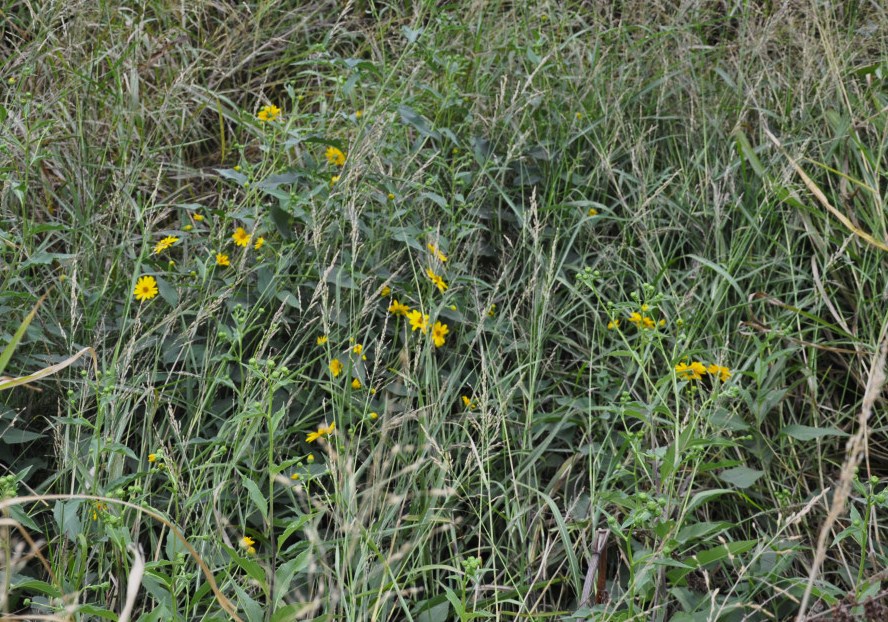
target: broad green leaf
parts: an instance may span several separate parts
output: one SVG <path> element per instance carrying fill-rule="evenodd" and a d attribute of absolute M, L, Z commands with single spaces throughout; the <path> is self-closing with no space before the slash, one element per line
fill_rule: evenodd
<path fill-rule="evenodd" d="M 845 437 L 849 434 L 833 427 L 824 427 L 822 428 L 798 424 L 795 424 L 784 427 L 779 434 L 788 436 L 797 440 L 806 441 L 831 436 L 838 436 Z"/>
<path fill-rule="evenodd" d="M 743 466 L 732 468 L 721 472 L 719 478 L 728 483 L 733 485 L 738 488 L 747 488 L 751 486 L 766 473 L 762 471 Z"/>

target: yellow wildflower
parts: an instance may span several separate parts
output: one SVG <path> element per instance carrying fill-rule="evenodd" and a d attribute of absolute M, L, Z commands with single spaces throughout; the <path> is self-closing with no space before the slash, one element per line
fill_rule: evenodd
<path fill-rule="evenodd" d="M 351 384 L 352 388 L 356 390 L 361 388 L 362 384 L 360 380 L 358 378 L 354 378 Z"/>
<path fill-rule="evenodd" d="M 435 347 L 440 347 L 444 345 L 446 336 L 448 334 L 449 330 L 448 326 L 438 321 L 436 321 L 432 328 L 432 337 Z"/>
<path fill-rule="evenodd" d="M 232 236 L 231 236 L 236 245 L 240 247 L 247 247 L 251 240 L 251 235 L 247 233 L 243 227 L 238 227 Z"/>
<path fill-rule="evenodd" d="M 152 453 L 148 455 L 148 462 L 151 463 L 155 463 L 157 460 L 157 454 L 153 453 Z"/>
<path fill-rule="evenodd" d="M 318 336 L 316 340 L 316 344 L 320 346 L 326 344 L 329 338 L 325 335 L 320 335 L 322 336 Z"/>
<path fill-rule="evenodd" d="M 656 325 L 653 319 L 647 315 L 642 318 L 642 328 L 647 329 L 654 329 Z"/>
<path fill-rule="evenodd" d="M 138 280 L 134 289 L 134 297 L 140 302 L 154 298 L 159 292 L 159 291 L 156 279 L 152 276 L 141 276 Z"/>
<path fill-rule="evenodd" d="M 230 260 L 228 255 L 221 253 L 216 253 L 216 264 L 223 267 L 230 266 Z"/>
<path fill-rule="evenodd" d="M 730 369 L 726 367 L 715 364 L 710 364 L 707 369 L 708 373 L 714 376 L 719 376 L 721 382 L 725 382 L 732 376 Z"/>
<path fill-rule="evenodd" d="M 339 359 L 335 358 L 330 361 L 329 365 L 329 369 L 333 377 L 338 377 L 341 373 L 343 369 L 343 365 Z"/>
<path fill-rule="evenodd" d="M 397 315 L 407 316 L 410 310 L 408 306 L 399 302 L 397 299 L 394 299 L 388 309 L 390 313 Z"/>
<path fill-rule="evenodd" d="M 359 109 L 360 110 L 356 110 L 355 113 L 354 112 L 356 118 L 361 118 L 363 114 L 363 111 Z"/>
<path fill-rule="evenodd" d="M 588 212 L 587 212 L 589 217 L 593 217 L 598 215 L 598 213 L 597 209 L 593 208 L 589 208 Z"/>
<path fill-rule="evenodd" d="M 187 225 L 184 225 L 183 229 L 185 232 L 189 232 L 193 229 L 193 225 L 189 224 L 185 224 Z"/>
<path fill-rule="evenodd" d="M 256 551 L 255 546 L 255 541 L 248 536 L 244 536 L 239 542 L 240 547 L 244 549 L 250 555 L 255 555 Z"/>
<path fill-rule="evenodd" d="M 391 293 L 391 289 L 389 286 L 385 285 L 381 288 L 380 292 L 380 296 L 383 297 L 388 297 Z"/>
<path fill-rule="evenodd" d="M 428 243 L 427 246 L 428 250 L 435 256 L 443 263 L 445 263 L 448 261 L 448 257 L 442 253 L 436 245 L 432 243 Z"/>
<path fill-rule="evenodd" d="M 300 478 L 300 474 L 294 472 L 290 477 L 291 480 L 299 480 Z"/>
<path fill-rule="evenodd" d="M 310 443 L 315 441 L 320 438 L 326 435 L 331 435 L 335 430 L 335 422 L 327 426 L 326 424 L 319 426 L 316 432 L 309 433 L 307 436 L 306 441 Z"/>
<path fill-rule="evenodd" d="M 203 221 L 205 217 L 202 215 L 198 213 L 195 213 L 193 216 L 194 220 L 198 222 L 199 222 Z"/>
<path fill-rule="evenodd" d="M 620 324 L 620 320 L 618 319 L 612 319 L 607 325 L 607 329 L 610 330 L 618 329 Z"/>
<path fill-rule="evenodd" d="M 392 193 L 388 193 L 387 198 L 391 201 L 395 199 L 395 195 Z"/>
<path fill-rule="evenodd" d="M 374 412 L 370 412 L 372 413 L 369 413 L 369 417 L 371 420 L 375 420 L 378 419 L 378 413 Z"/>
<path fill-rule="evenodd" d="M 419 310 L 413 310 L 406 314 L 413 331 L 419 330 L 425 334 L 428 330 L 428 325 L 429 315 L 421 313 Z"/>
<path fill-rule="evenodd" d="M 683 362 L 675 365 L 675 370 L 681 380 L 701 380 L 703 375 L 707 373 L 706 367 L 701 362 L 693 362 L 689 365 Z"/>
<path fill-rule="evenodd" d="M 427 268 L 426 272 L 428 276 L 433 283 L 439 290 L 442 294 L 447 290 L 448 286 L 440 275 L 437 275 L 431 268 Z"/>
<path fill-rule="evenodd" d="M 260 121 L 265 122 L 274 121 L 278 119 L 281 113 L 281 109 L 274 105 L 267 105 L 261 108 L 257 114 L 257 117 Z"/>
<path fill-rule="evenodd" d="M 465 408 L 471 411 L 477 408 L 477 403 L 469 397 L 464 394 L 461 398 Z"/>
<path fill-rule="evenodd" d="M 342 151 L 337 148 L 333 146 L 329 146 L 324 154 L 326 158 L 329 163 L 338 166 L 343 166 L 346 160 L 346 156 Z"/>
<path fill-rule="evenodd" d="M 256 240 L 253 246 L 254 250 L 258 250 L 262 248 L 262 247 L 265 243 L 265 238 L 260 236 Z"/>
<path fill-rule="evenodd" d="M 495 304 L 491 304 L 491 305 L 487 312 L 488 317 L 492 318 L 495 317 L 497 305 Z"/>
<path fill-rule="evenodd" d="M 332 187 L 339 181 L 340 177 L 339 175 L 333 175 L 335 176 L 331 176 L 330 182 L 330 186 Z"/>
<path fill-rule="evenodd" d="M 174 245 L 180 238 L 172 236 L 168 236 L 157 242 L 154 248 L 154 254 L 158 254 Z"/>
<path fill-rule="evenodd" d="M 361 344 L 357 344 L 353 346 L 352 351 L 356 354 L 361 354 L 363 351 L 363 345 Z"/>

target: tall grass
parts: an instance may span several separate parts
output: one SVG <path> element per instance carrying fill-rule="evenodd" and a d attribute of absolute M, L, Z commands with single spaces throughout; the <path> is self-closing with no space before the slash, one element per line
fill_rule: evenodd
<path fill-rule="evenodd" d="M 883 619 L 886 449 L 880 350 L 886 344 L 884 159 L 888 15 L 878 3 L 586 3 L 168 2 L 135 3 L 10 1 L 0 9 L 2 328 L 10 340 L 35 301 L 50 292 L 4 373 L 22 377 L 92 346 L 99 360 L 5 392 L 2 410 L 2 608 L 9 615 L 58 619 L 292 620 L 653 619 L 662 620 Z M 133 290 L 148 275 L 159 293 L 140 301 Z M 282 109 L 272 122 L 256 116 L 268 104 Z M 347 155 L 342 167 L 325 156 L 331 146 Z M 239 226 L 252 237 L 244 248 L 232 238 Z M 395 299 L 417 314 L 390 312 Z M 705 373 L 681 371 L 696 361 Z"/>

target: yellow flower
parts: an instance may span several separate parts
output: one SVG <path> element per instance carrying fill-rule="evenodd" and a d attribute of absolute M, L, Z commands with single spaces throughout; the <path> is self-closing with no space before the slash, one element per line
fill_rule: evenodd
<path fill-rule="evenodd" d="M 310 443 L 315 441 L 320 438 L 326 435 L 331 435 L 335 430 L 335 422 L 327 426 L 326 424 L 319 426 L 316 432 L 309 433 L 307 436 L 306 441 Z"/>
<path fill-rule="evenodd" d="M 193 216 L 194 220 L 198 222 L 199 222 L 203 221 L 205 217 L 202 215 L 198 213 L 195 213 Z"/>
<path fill-rule="evenodd" d="M 239 542 L 240 547 L 246 550 L 247 554 L 252 555 L 256 554 L 255 544 L 254 540 L 248 536 L 244 536 Z"/>
<path fill-rule="evenodd" d="M 588 216 L 591 217 L 598 215 L 598 213 L 597 209 L 593 208 L 589 208 L 588 212 Z"/>
<path fill-rule="evenodd" d="M 639 328 L 642 322 L 642 318 L 641 314 L 637 312 L 630 313 L 628 320 L 629 322 L 634 324 Z"/>
<path fill-rule="evenodd" d="M 191 231 L 193 229 L 193 225 L 189 224 L 185 224 L 183 228 L 184 231 L 187 232 Z"/>
<path fill-rule="evenodd" d="M 428 276 L 441 293 L 443 293 L 447 290 L 448 286 L 440 275 L 437 275 L 431 268 L 427 268 L 426 272 Z"/>
<path fill-rule="evenodd" d="M 628 321 L 634 324 L 637 328 L 642 329 L 651 329 L 655 328 L 656 324 L 652 318 L 648 316 L 643 316 L 637 312 L 633 312 L 628 319 Z"/>
<path fill-rule="evenodd" d="M 648 316 L 644 316 L 642 320 L 642 328 L 647 329 L 654 329 L 656 325 L 652 318 Z"/>
<path fill-rule="evenodd" d="M 427 247 L 431 253 L 437 257 L 442 263 L 446 263 L 448 261 L 448 257 L 441 252 L 436 245 L 432 243 L 428 243 Z"/>
<path fill-rule="evenodd" d="M 707 369 L 708 373 L 714 376 L 718 375 L 721 381 L 721 382 L 725 382 L 732 376 L 730 369 L 726 367 L 715 364 L 710 364 Z"/>
<path fill-rule="evenodd" d="M 333 146 L 329 146 L 324 154 L 326 158 L 329 163 L 338 166 L 343 166 L 346 160 L 346 156 L 342 151 L 337 148 Z"/>
<path fill-rule="evenodd" d="M 363 111 L 359 109 L 355 111 L 355 117 L 357 118 L 361 118 L 363 114 Z"/>
<path fill-rule="evenodd" d="M 316 338 L 316 344 L 320 346 L 326 344 L 328 340 L 328 338 L 326 335 L 322 335 Z"/>
<path fill-rule="evenodd" d="M 265 243 L 265 238 L 260 236 L 256 240 L 253 246 L 254 250 L 258 250 L 262 248 L 262 247 Z"/>
<path fill-rule="evenodd" d="M 391 201 L 395 199 L 395 195 L 392 193 L 388 193 L 387 198 Z"/>
<path fill-rule="evenodd" d="M 707 373 L 706 367 L 702 363 L 694 361 L 689 365 L 685 363 L 680 363 L 675 366 L 675 370 L 681 380 L 701 380 L 703 375 Z"/>
<path fill-rule="evenodd" d="M 281 109 L 274 105 L 267 105 L 261 108 L 257 114 L 257 117 L 260 121 L 265 122 L 274 121 L 278 119 L 281 113 Z"/>
<path fill-rule="evenodd" d="M 388 309 L 390 313 L 397 315 L 407 316 L 410 310 L 408 306 L 399 302 L 397 299 L 394 299 Z"/>
<path fill-rule="evenodd" d="M 354 378 L 351 384 L 352 388 L 356 390 L 361 388 L 362 384 L 360 380 L 358 378 Z"/>
<path fill-rule="evenodd" d="M 216 264 L 223 267 L 230 266 L 230 260 L 228 255 L 220 253 L 216 253 Z"/>
<path fill-rule="evenodd" d="M 406 314 L 413 331 L 419 330 L 425 334 L 428 330 L 428 325 L 429 315 L 421 313 L 419 310 L 413 310 Z"/>
<path fill-rule="evenodd" d="M 148 462 L 151 463 L 155 463 L 157 460 L 157 454 L 153 453 L 152 453 L 148 455 Z"/>
<path fill-rule="evenodd" d="M 432 337 L 435 347 L 440 347 L 444 345 L 446 336 L 449 332 L 449 328 L 446 324 L 442 324 L 440 321 L 436 321 L 432 328 Z"/>
<path fill-rule="evenodd" d="M 464 394 L 461 398 L 465 408 L 471 411 L 477 408 L 477 403 L 469 397 Z"/>
<path fill-rule="evenodd" d="M 388 297 L 391 293 L 391 289 L 389 286 L 385 285 L 381 288 L 380 292 L 380 296 L 383 297 Z"/>
<path fill-rule="evenodd" d="M 372 413 L 369 413 L 369 417 L 371 420 L 375 420 L 378 419 L 378 413 L 374 412 L 370 412 Z"/>
<path fill-rule="evenodd" d="M 243 168 L 239 165 L 235 165 L 233 168 L 234 170 L 238 172 L 242 170 L 240 169 Z"/>
<path fill-rule="evenodd" d="M 340 177 L 339 175 L 333 175 L 335 176 L 331 176 L 330 183 L 331 188 L 333 186 L 339 181 Z"/>
<path fill-rule="evenodd" d="M 361 344 L 357 344 L 353 346 L 352 351 L 356 354 L 361 354 L 363 351 L 363 345 Z"/>
<path fill-rule="evenodd" d="M 172 236 L 168 236 L 157 242 L 154 248 L 154 254 L 158 254 L 174 245 L 180 238 Z"/>
<path fill-rule="evenodd" d="M 641 307 L 641 311 L 643 312 L 647 312 L 650 308 L 648 304 L 642 304 Z"/>
<path fill-rule="evenodd" d="M 343 364 L 336 357 L 330 361 L 329 365 L 329 369 L 334 378 L 339 376 L 342 372 L 343 368 Z"/>
<path fill-rule="evenodd" d="M 315 461 L 315 457 L 314 454 L 309 454 L 306 459 L 308 463 L 312 463 Z"/>
<path fill-rule="evenodd" d="M 232 236 L 232 238 L 236 245 L 240 247 L 246 247 L 250 243 L 251 239 L 251 235 L 247 233 L 243 227 L 238 227 Z"/>
<path fill-rule="evenodd" d="M 292 473 L 290 477 L 291 480 L 299 480 L 300 478 L 300 474 L 298 473 Z"/>
<path fill-rule="evenodd" d="M 607 325 L 607 329 L 609 330 L 613 330 L 619 328 L 620 323 L 620 319 L 615 319 L 610 321 Z"/>
<path fill-rule="evenodd" d="M 134 289 L 134 296 L 140 302 L 154 298 L 159 292 L 156 279 L 152 276 L 141 276 L 138 280 Z"/>
<path fill-rule="evenodd" d="M 491 318 L 495 317 L 497 305 L 495 304 L 491 304 L 491 305 L 487 312 L 488 317 L 492 317 Z"/>

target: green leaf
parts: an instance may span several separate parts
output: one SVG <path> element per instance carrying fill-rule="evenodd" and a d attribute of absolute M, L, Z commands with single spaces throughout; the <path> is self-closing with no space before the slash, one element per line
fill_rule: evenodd
<path fill-rule="evenodd" d="M 287 526 L 282 534 L 277 537 L 277 544 L 278 552 L 280 552 L 281 548 L 288 537 L 298 530 L 299 530 L 312 518 L 312 514 L 303 514 Z"/>
<path fill-rule="evenodd" d="M 77 500 L 67 502 L 57 501 L 54 506 L 53 511 L 53 515 L 60 532 L 64 533 L 68 538 L 74 540 L 82 530 L 82 526 L 79 517 L 79 510 L 82 502 Z"/>
<path fill-rule="evenodd" d="M 255 482 L 248 478 L 244 477 L 242 483 L 246 489 L 250 498 L 262 515 L 267 522 L 268 516 L 268 502 Z"/>
<path fill-rule="evenodd" d="M 26 443 L 43 437 L 44 435 L 35 432 L 8 427 L 0 435 L 0 441 L 9 445 Z"/>
<path fill-rule="evenodd" d="M 762 471 L 743 466 L 732 468 L 721 472 L 719 478 L 728 483 L 733 485 L 738 488 L 747 488 L 751 486 L 766 473 Z"/>
<path fill-rule="evenodd" d="M 48 294 L 44 294 L 35 304 L 31 311 L 27 314 L 25 318 L 19 326 L 12 338 L 0 355 L 0 374 L 2 374 L 11 358 L 13 353 L 31 322 L 34 318 L 40 306 Z"/>
<path fill-rule="evenodd" d="M 793 424 L 785 427 L 781 430 L 780 434 L 802 441 L 806 441 L 831 436 L 835 436 L 848 437 L 847 433 L 833 427 L 820 428 L 816 427 L 797 424 Z"/>
<path fill-rule="evenodd" d="M 176 307 L 178 304 L 178 294 L 175 288 L 170 285 L 166 280 L 160 277 L 156 277 L 156 279 L 160 296 L 172 307 Z"/>

